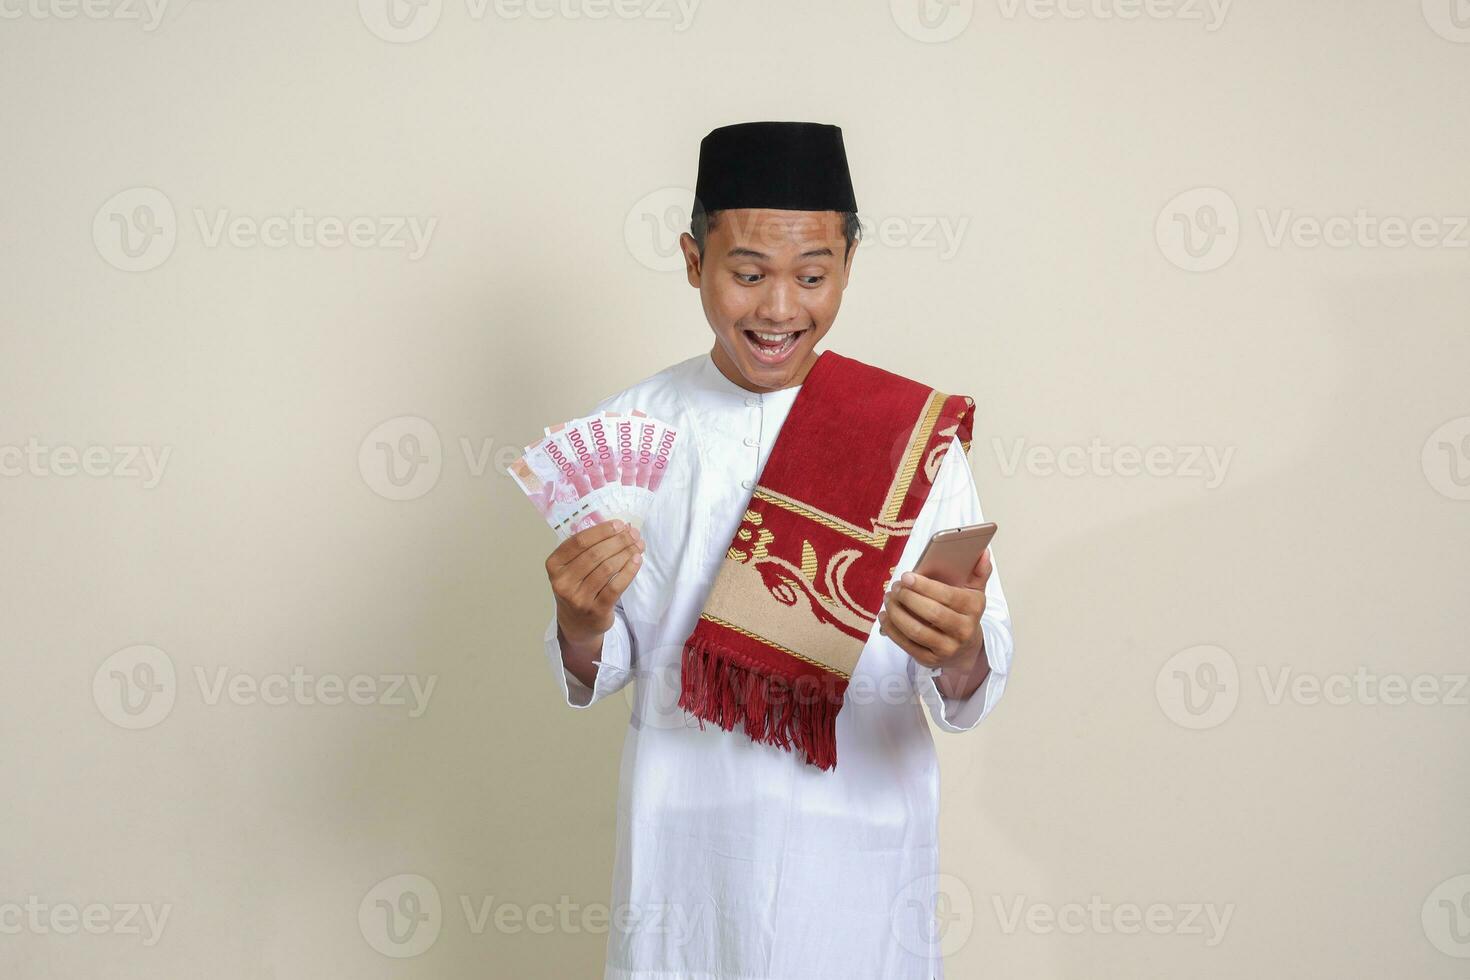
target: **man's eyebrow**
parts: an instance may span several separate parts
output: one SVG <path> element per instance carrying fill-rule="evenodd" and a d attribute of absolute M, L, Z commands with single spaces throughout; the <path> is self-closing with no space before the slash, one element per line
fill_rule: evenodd
<path fill-rule="evenodd" d="M 763 260 L 769 260 L 770 256 L 756 250 L 738 246 L 733 248 L 727 253 L 727 257 L 745 257 Z M 802 253 L 797 257 L 802 259 L 825 256 L 830 257 L 835 256 L 831 248 L 823 247 L 818 249 L 810 250 Z"/>

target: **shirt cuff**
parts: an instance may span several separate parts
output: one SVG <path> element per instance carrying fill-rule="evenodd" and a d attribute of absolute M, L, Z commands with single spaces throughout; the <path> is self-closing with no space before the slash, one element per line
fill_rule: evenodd
<path fill-rule="evenodd" d="M 615 615 L 614 626 L 604 634 L 602 649 L 598 659 L 593 662 L 598 665 L 593 687 L 589 688 L 567 670 L 563 661 L 556 620 L 554 614 L 545 633 L 546 653 L 553 676 L 561 688 L 565 703 L 571 708 L 586 708 L 625 686 L 630 677 L 631 653 L 627 629 L 620 615 Z"/>
<path fill-rule="evenodd" d="M 980 624 L 985 642 L 985 650 L 989 671 L 985 679 L 968 698 L 956 699 L 945 696 L 939 690 L 935 679 L 943 668 L 927 667 L 911 660 L 916 673 L 916 684 L 920 696 L 938 727 L 946 732 L 962 732 L 971 730 L 992 711 L 1004 692 L 1010 664 L 1008 638 L 1003 630 L 982 616 Z"/>

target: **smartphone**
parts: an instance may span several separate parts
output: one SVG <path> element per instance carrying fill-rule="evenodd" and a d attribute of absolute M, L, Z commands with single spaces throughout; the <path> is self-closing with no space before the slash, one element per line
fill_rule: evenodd
<path fill-rule="evenodd" d="M 935 533 L 927 544 L 914 569 L 916 573 L 951 585 L 962 586 L 997 532 L 997 525 L 992 522 L 939 531 Z"/>

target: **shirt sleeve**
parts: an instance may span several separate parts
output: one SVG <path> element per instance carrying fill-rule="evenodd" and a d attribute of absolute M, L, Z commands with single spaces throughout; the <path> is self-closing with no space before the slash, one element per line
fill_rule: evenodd
<path fill-rule="evenodd" d="M 632 677 L 636 661 L 637 643 L 635 634 L 630 629 L 620 600 L 614 609 L 614 624 L 603 637 L 603 646 L 598 660 L 593 662 L 598 665 L 593 687 L 589 688 L 567 670 L 563 661 L 554 609 L 545 634 L 545 651 L 552 674 L 562 691 L 565 703 L 571 708 L 585 708 L 623 688 Z"/>
<path fill-rule="evenodd" d="M 989 672 L 979 687 L 966 699 L 952 699 L 940 693 L 935 679 L 941 668 L 926 667 L 906 655 L 912 682 L 938 728 L 946 732 L 970 731 L 995 708 L 1005 689 L 1012 660 L 1013 640 L 1010 616 L 1001 581 L 1000 566 L 991 547 L 992 571 L 986 587 L 986 608 L 980 620 Z M 895 575 L 911 570 L 929 537 L 938 530 L 979 523 L 985 520 L 968 461 L 958 439 L 953 437 L 927 501 L 915 523 L 913 538 Z"/>

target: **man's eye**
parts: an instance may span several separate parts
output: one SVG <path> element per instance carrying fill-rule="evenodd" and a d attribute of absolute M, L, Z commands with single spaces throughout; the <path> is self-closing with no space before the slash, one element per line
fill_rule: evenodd
<path fill-rule="evenodd" d="M 763 274 L 757 273 L 734 273 L 735 278 L 743 284 L 754 285 L 763 278 Z M 797 277 L 805 286 L 819 286 L 825 279 L 826 275 L 814 275 L 810 276 L 801 276 Z"/>

